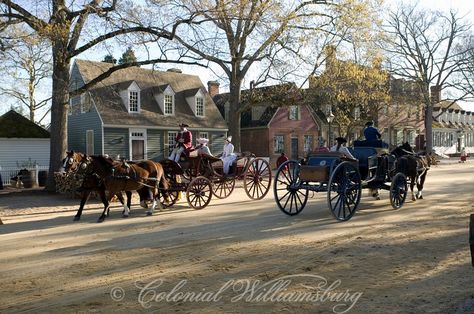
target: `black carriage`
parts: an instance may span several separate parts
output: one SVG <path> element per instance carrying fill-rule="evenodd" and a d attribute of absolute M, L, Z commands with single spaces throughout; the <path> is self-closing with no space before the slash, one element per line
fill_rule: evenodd
<path fill-rule="evenodd" d="M 393 208 L 397 209 L 402 207 L 405 201 L 407 193 L 407 180 L 405 175 L 401 173 L 396 173 L 395 159 L 384 149 L 372 147 L 355 147 L 350 149 L 357 160 L 350 159 L 338 152 L 312 153 L 303 162 L 291 160 L 286 162 L 279 167 L 274 182 L 274 195 L 277 205 L 285 214 L 296 215 L 302 211 L 306 205 L 310 191 L 327 193 L 327 204 L 332 214 L 337 220 L 344 221 L 349 220 L 354 214 L 359 206 L 362 189 L 382 189 L 390 191 L 390 201 Z"/>
<path fill-rule="evenodd" d="M 242 180 L 245 191 L 247 195 L 250 199 L 258 200 L 263 198 L 269 192 L 271 185 L 271 170 L 268 161 L 262 158 L 256 158 L 252 153 L 238 153 L 237 158 L 232 164 L 228 175 L 224 175 L 222 169 L 222 160 L 213 156 L 205 154 L 199 154 L 191 152 L 190 156 L 180 161 L 179 164 L 174 161 L 168 159 L 160 161 L 170 184 L 170 188 L 163 195 L 160 200 L 165 207 L 171 206 L 176 203 L 180 192 L 185 193 L 188 204 L 195 209 L 202 209 L 208 205 L 213 195 L 220 199 L 228 197 L 234 189 L 236 180 Z"/>

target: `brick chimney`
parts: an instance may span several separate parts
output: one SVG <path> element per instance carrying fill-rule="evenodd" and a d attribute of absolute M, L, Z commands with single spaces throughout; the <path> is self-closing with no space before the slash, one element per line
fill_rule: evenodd
<path fill-rule="evenodd" d="M 219 89 L 220 83 L 216 81 L 208 81 L 208 92 L 212 98 L 217 95 L 219 94 Z"/>
<path fill-rule="evenodd" d="M 436 104 L 440 102 L 441 100 L 441 86 L 437 85 L 430 87 L 431 95 L 431 102 L 432 104 Z"/>

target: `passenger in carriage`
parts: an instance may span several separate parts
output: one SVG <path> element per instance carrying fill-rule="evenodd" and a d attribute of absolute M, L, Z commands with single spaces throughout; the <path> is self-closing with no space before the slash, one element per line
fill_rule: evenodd
<path fill-rule="evenodd" d="M 183 123 L 179 125 L 180 129 L 180 131 L 177 135 L 175 141 L 176 141 L 176 145 L 168 159 L 173 160 L 177 163 L 179 161 L 182 153 L 184 152 L 188 152 L 192 147 L 192 133 L 187 129 L 188 125 Z"/>
<path fill-rule="evenodd" d="M 335 145 L 331 147 L 330 151 L 333 152 L 340 152 L 347 156 L 348 157 L 353 159 L 356 160 L 356 159 L 345 145 L 346 142 L 347 144 L 347 140 L 345 138 L 341 137 L 337 137 L 336 139 L 336 143 Z"/>
<path fill-rule="evenodd" d="M 232 165 L 233 161 L 235 161 L 237 157 L 234 153 L 234 147 L 232 143 L 231 144 L 232 138 L 232 136 L 228 136 L 225 141 L 225 145 L 224 145 L 222 154 L 220 154 L 220 158 L 223 162 L 223 171 L 225 175 L 227 175 L 229 171 L 230 166 Z"/>
<path fill-rule="evenodd" d="M 365 141 L 362 145 L 356 145 L 359 146 L 366 146 L 375 147 L 388 148 L 388 144 L 382 141 L 381 138 L 382 137 L 378 129 L 373 126 L 373 121 L 368 121 L 365 125 L 364 133 Z"/>
<path fill-rule="evenodd" d="M 206 154 L 212 156 L 213 156 L 207 144 L 210 141 L 206 138 L 198 138 L 197 141 L 199 143 L 196 147 L 196 149 L 200 155 L 202 154 Z"/>

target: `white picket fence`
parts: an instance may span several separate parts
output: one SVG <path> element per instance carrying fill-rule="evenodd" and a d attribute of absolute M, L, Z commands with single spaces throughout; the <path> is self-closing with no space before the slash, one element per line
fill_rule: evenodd
<path fill-rule="evenodd" d="M 38 166 L 38 165 L 34 167 L 26 167 L 21 168 L 17 167 L 0 167 L 0 171 L 1 179 L 3 183 L 4 186 L 12 184 L 11 179 L 13 177 L 17 176 L 20 170 L 25 169 L 29 171 L 36 171 L 36 185 L 38 185 L 38 183 L 39 171 L 48 170 L 50 166 Z"/>

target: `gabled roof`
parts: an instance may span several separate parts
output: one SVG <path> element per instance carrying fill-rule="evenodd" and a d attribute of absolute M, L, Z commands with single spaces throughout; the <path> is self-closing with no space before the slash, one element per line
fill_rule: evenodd
<path fill-rule="evenodd" d="M 247 103 L 251 100 L 256 106 L 265 107 L 264 111 L 258 120 L 252 120 L 252 115 L 251 108 L 241 113 L 241 128 L 254 127 L 261 127 L 268 126 L 278 109 L 288 103 L 287 100 L 292 97 L 300 97 L 300 91 L 294 83 L 287 83 L 285 84 L 273 85 L 252 89 L 254 90 L 243 90 L 241 95 L 242 103 Z M 225 115 L 225 104 L 229 101 L 230 93 L 224 93 L 215 96 L 214 100 L 223 117 Z"/>
<path fill-rule="evenodd" d="M 50 138 L 50 133 L 46 130 L 13 110 L 10 111 L 1 116 L 0 117 L 0 138 Z"/>
<path fill-rule="evenodd" d="M 115 72 L 90 90 L 91 95 L 104 124 L 113 125 L 120 125 L 161 126 L 165 127 L 176 126 L 182 123 L 188 124 L 191 128 L 195 127 L 210 128 L 227 128 L 226 124 L 198 76 L 172 72 L 166 72 L 136 67 L 130 67 Z M 114 64 L 76 59 L 75 65 L 86 83 L 109 69 Z M 120 96 L 120 92 L 126 89 L 132 81 L 136 82 L 140 88 L 140 114 L 129 114 Z M 166 89 L 169 84 L 175 93 L 175 116 L 163 116 L 155 97 Z M 206 107 L 206 117 L 196 117 L 186 100 L 187 94 L 200 89 L 204 92 Z"/>
<path fill-rule="evenodd" d="M 439 109 L 439 108 L 443 109 L 454 110 L 463 110 L 457 103 L 450 100 L 443 100 L 433 105 L 433 108 Z"/>

